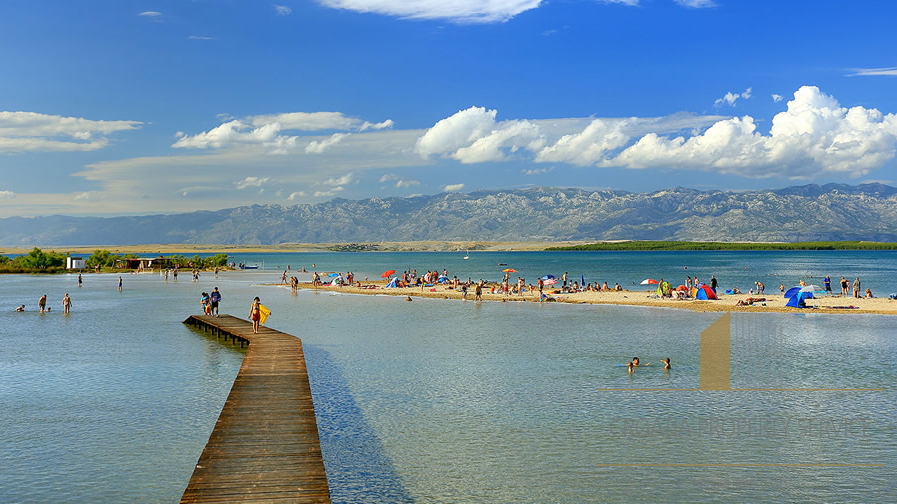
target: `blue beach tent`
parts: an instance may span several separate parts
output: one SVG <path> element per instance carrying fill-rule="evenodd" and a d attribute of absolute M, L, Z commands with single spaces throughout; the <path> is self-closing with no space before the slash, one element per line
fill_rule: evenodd
<path fill-rule="evenodd" d="M 784 297 L 789 299 L 799 292 L 801 291 L 802 287 L 800 286 L 796 286 L 789 289 L 784 293 Z"/>
<path fill-rule="evenodd" d="M 787 307 L 806 308 L 805 299 L 813 299 L 814 297 L 813 293 L 808 291 L 799 291 L 790 298 L 786 305 Z"/>
<path fill-rule="evenodd" d="M 396 288 L 397 286 L 397 277 L 395 277 L 391 279 L 391 281 L 383 288 Z"/>

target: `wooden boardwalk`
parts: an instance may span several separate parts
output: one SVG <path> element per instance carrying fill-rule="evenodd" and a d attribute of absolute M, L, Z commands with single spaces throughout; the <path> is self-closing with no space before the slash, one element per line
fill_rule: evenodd
<path fill-rule="evenodd" d="M 248 342 L 248 350 L 219 418 L 181 499 L 181 503 L 220 503 L 251 502 L 330 503 L 330 494 L 321 452 L 315 414 L 301 341 L 296 337 L 262 326 L 259 334 L 253 334 L 251 322 L 227 315 L 216 317 L 194 315 L 183 322 L 205 329 L 220 337 L 233 337 L 235 341 Z"/>

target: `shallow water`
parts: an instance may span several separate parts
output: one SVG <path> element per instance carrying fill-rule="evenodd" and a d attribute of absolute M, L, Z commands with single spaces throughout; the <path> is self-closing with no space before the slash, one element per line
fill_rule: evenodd
<path fill-rule="evenodd" d="M 662 500 L 673 502 L 884 502 L 892 500 L 897 448 L 893 386 L 897 381 L 897 351 L 893 317 L 853 314 L 736 314 L 732 320 L 732 385 L 739 388 L 887 389 L 883 391 L 695 391 L 700 385 L 700 334 L 721 315 L 656 308 L 524 303 L 484 303 L 377 296 L 354 296 L 257 285 L 279 280 L 278 272 L 206 274 L 195 284 L 182 276 L 177 284 L 149 274 L 124 276 L 124 291 L 116 292 L 117 275 L 87 275 L 80 290 L 73 276 L 0 276 L 0 421 L 0 458 L 14 463 L 0 465 L 0 502 L 175 502 L 180 496 L 234 378 L 243 354 L 180 324 L 199 308 L 199 293 L 216 285 L 223 291 L 222 312 L 244 317 L 255 294 L 273 311 L 269 325 L 303 339 L 334 502 L 605 502 Z M 336 270 L 378 271 L 390 257 L 335 253 L 318 260 Z M 776 254 L 746 261 L 816 275 L 834 256 L 790 266 Z M 404 256 L 405 267 L 458 269 L 430 253 Z M 894 260 L 859 260 L 868 277 L 895 278 Z M 741 258 L 702 256 L 722 278 L 736 277 Z M 12 307 L 25 302 L 31 310 L 42 293 L 48 293 L 54 313 L 12 313 Z M 636 356 L 653 364 L 629 374 L 619 365 Z M 65 290 L 73 296 L 73 314 L 56 313 Z M 673 359 L 670 372 L 655 367 L 662 356 Z M 651 269 L 648 264 L 627 264 L 628 272 Z M 309 257 L 286 256 L 294 268 Z M 559 265 L 564 259 L 546 253 L 546 262 Z"/>

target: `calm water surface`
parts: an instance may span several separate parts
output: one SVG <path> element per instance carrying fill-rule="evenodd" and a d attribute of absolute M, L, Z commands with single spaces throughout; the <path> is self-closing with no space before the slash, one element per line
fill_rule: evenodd
<path fill-rule="evenodd" d="M 117 276 L 88 275 L 80 290 L 72 276 L 0 278 L 0 381 L 2 454 L 0 502 L 177 502 L 236 374 L 242 354 L 183 326 L 180 321 L 198 310 L 199 293 L 216 285 L 224 292 L 222 311 L 244 317 L 255 294 L 273 310 L 270 326 L 303 338 L 334 502 L 490 503 L 495 502 L 892 502 L 897 452 L 894 385 L 897 381 L 896 318 L 854 314 L 747 314 L 733 317 L 732 386 L 821 389 L 886 389 L 882 391 L 698 391 L 699 383 L 700 334 L 721 315 L 652 308 L 520 303 L 482 303 L 302 292 L 257 284 L 280 280 L 274 267 L 264 272 L 236 272 L 166 283 L 157 275 L 125 275 L 123 293 L 116 292 Z M 569 273 L 623 284 L 654 276 L 715 275 L 723 282 L 749 280 L 754 269 L 772 277 L 863 276 L 864 284 L 883 292 L 897 280 L 895 255 L 732 254 L 609 256 L 518 253 L 507 260 L 479 258 L 475 252 L 467 262 L 450 254 L 337 254 L 258 256 L 265 266 L 302 267 L 379 276 L 383 269 L 449 269 L 450 274 L 495 279 L 497 262 L 505 262 L 526 275 Z M 40 294 L 49 294 L 53 314 L 11 313 L 13 307 L 24 302 L 32 311 Z M 637 355 L 653 365 L 629 375 L 620 365 Z M 72 315 L 55 312 L 66 290 L 74 299 Z M 671 357 L 674 369 L 667 372 L 655 367 L 661 357 Z M 822 271 L 833 264 L 851 265 L 842 271 Z"/>

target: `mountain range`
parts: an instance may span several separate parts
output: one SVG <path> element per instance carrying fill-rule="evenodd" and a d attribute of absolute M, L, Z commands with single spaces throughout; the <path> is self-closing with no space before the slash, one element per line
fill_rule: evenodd
<path fill-rule="evenodd" d="M 268 245 L 291 243 L 342 243 L 394 241 L 541 241 L 664 240 L 766 242 L 853 240 L 897 242 L 897 188 L 881 184 L 846 185 L 842 184 L 810 185 L 771 190 L 738 191 L 704 191 L 680 187 L 643 193 L 621 191 L 539 187 L 517 190 L 488 190 L 402 198 L 336 199 L 315 205 L 258 205 L 178 214 L 107 217 L 77 217 L 67 216 L 13 217 L 0 219 L 0 244 L 19 247 L 42 246 L 177 244 Z"/>

